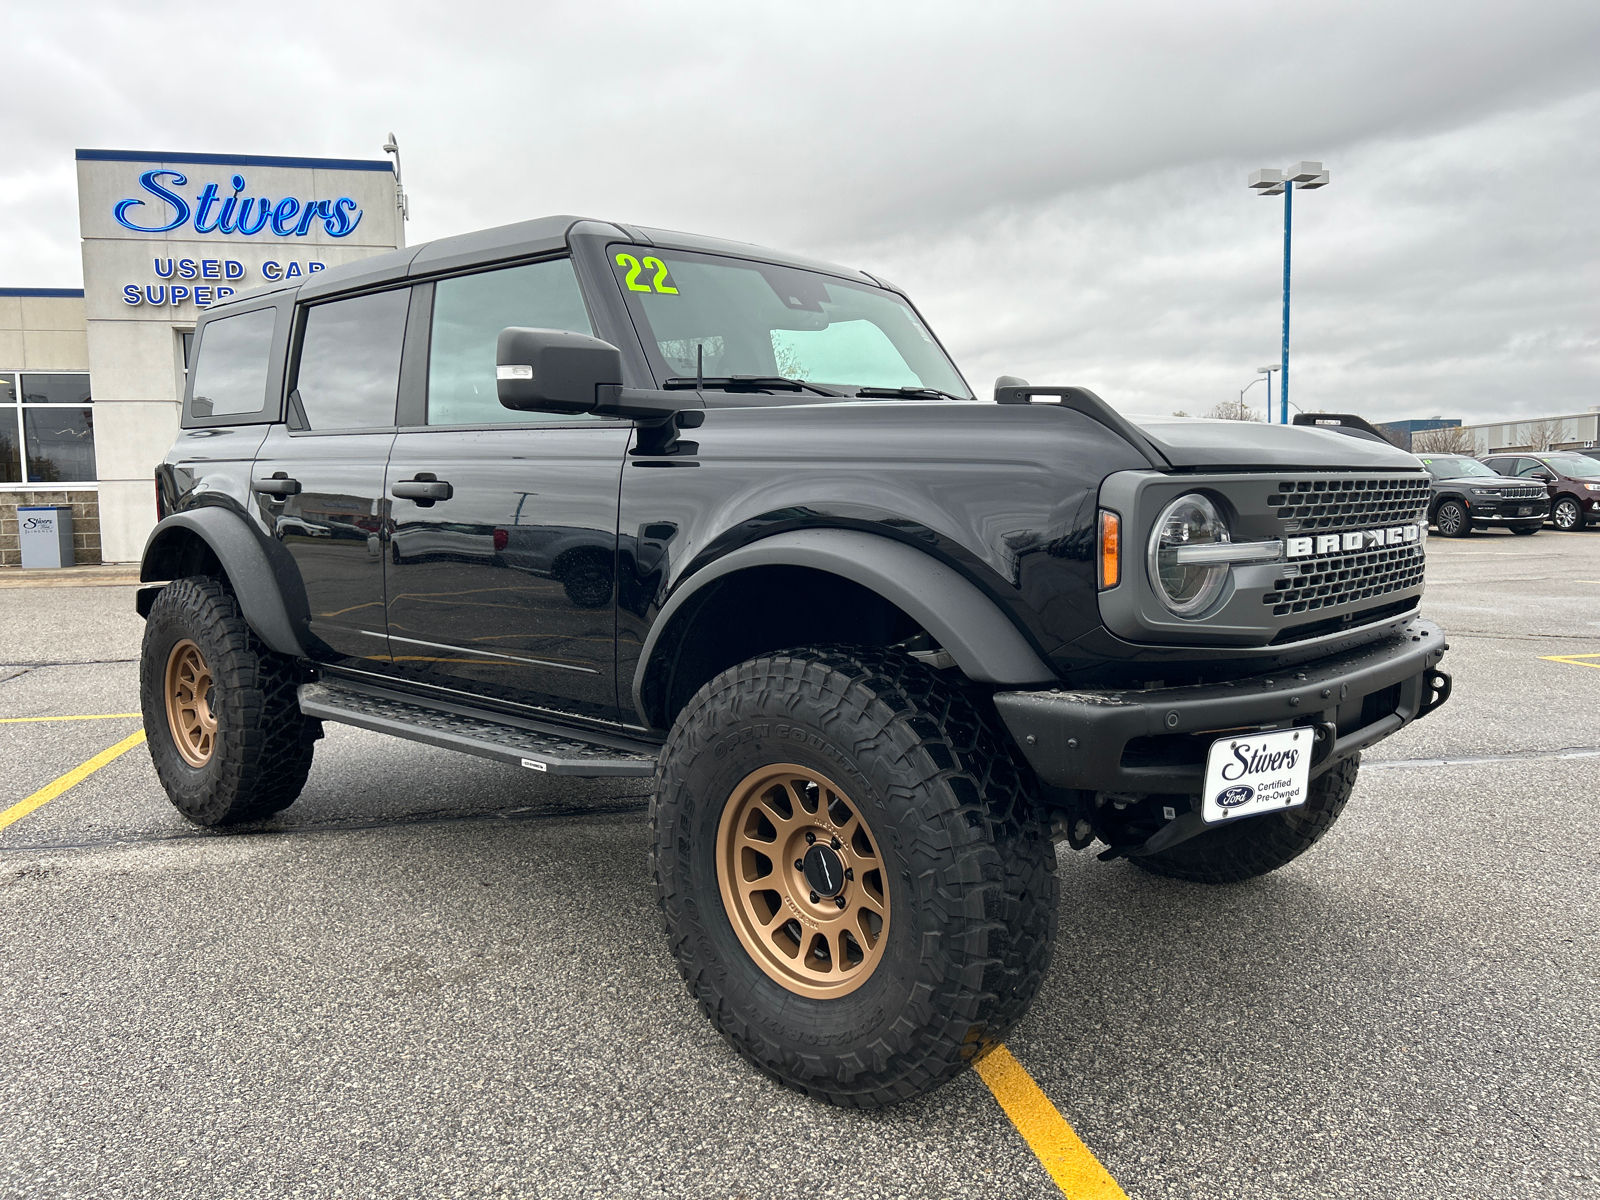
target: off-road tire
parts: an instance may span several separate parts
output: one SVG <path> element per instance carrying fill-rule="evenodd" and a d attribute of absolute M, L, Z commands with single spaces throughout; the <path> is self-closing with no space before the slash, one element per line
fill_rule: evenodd
<path fill-rule="evenodd" d="M 1556 502 L 1551 511 L 1551 519 L 1556 528 L 1564 532 L 1581 531 L 1585 525 L 1585 518 L 1580 502 L 1569 496 L 1561 496 Z"/>
<path fill-rule="evenodd" d="M 1019 770 L 987 701 L 903 654 L 879 649 L 820 646 L 751 659 L 716 676 L 689 701 L 672 728 L 659 764 L 651 809 L 653 874 L 668 940 L 688 989 L 712 1024 L 741 1056 L 772 1079 L 830 1104 L 868 1108 L 897 1103 L 936 1089 L 997 1045 L 1025 1012 L 1041 983 L 1054 943 L 1057 888 L 1054 847 L 1040 818 L 1031 776 Z M 782 762 L 817 770 L 849 791 L 878 838 L 891 905 L 886 948 L 870 976 L 850 993 L 820 1000 L 796 994 L 766 975 L 737 938 L 719 889 L 714 845 L 723 811 L 739 782 L 764 765 Z"/>
<path fill-rule="evenodd" d="M 1435 511 L 1434 522 L 1440 534 L 1446 537 L 1467 537 L 1472 531 L 1472 524 L 1468 513 L 1464 505 L 1457 501 L 1447 500 Z"/>
<path fill-rule="evenodd" d="M 290 806 L 299 796 L 311 766 L 314 742 L 321 736 L 321 721 L 301 715 L 295 691 L 301 678 L 295 661 L 270 652 L 245 622 L 234 594 L 223 581 L 207 577 L 192 577 L 171 582 L 154 601 L 147 620 L 141 657 L 141 699 L 147 740 L 158 777 L 174 806 L 192 823 L 211 826 L 257 820 Z M 212 674 L 214 696 L 211 706 L 217 725 L 212 752 L 202 767 L 190 766 L 175 744 L 166 710 L 165 671 L 173 648 L 186 639 L 196 644 Z"/>
<path fill-rule="evenodd" d="M 1151 873 L 1198 883 L 1225 884 L 1240 882 L 1280 868 L 1310 849 L 1333 825 L 1347 803 L 1359 771 L 1359 755 L 1351 755 L 1311 781 L 1306 804 L 1284 811 L 1239 819 L 1237 824 L 1223 825 L 1157 854 L 1129 858 L 1134 864 Z"/>

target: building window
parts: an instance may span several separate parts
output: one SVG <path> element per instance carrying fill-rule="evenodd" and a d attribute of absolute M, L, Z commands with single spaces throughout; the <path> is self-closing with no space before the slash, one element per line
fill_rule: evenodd
<path fill-rule="evenodd" d="M 47 373 L 0 371 L 0 484 L 61 486 L 96 482 L 96 475 L 90 379 L 88 373 Z"/>

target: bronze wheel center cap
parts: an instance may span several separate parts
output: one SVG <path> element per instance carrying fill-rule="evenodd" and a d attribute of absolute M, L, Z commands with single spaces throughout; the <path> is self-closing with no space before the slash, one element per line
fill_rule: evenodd
<path fill-rule="evenodd" d="M 820 898 L 832 898 L 843 888 L 845 880 L 845 868 L 840 856 L 828 845 L 819 843 L 810 847 L 802 861 L 802 871 L 811 888 Z"/>

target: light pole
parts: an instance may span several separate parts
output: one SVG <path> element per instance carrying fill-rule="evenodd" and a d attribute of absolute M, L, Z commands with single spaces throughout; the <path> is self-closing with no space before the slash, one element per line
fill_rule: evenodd
<path fill-rule="evenodd" d="M 1267 423 L 1271 423 L 1271 408 L 1272 404 L 1271 393 L 1271 378 L 1272 372 L 1280 370 L 1281 363 L 1267 366 L 1259 367 L 1256 372 L 1265 378 L 1267 383 L 1267 394 L 1266 417 Z"/>
<path fill-rule="evenodd" d="M 1268 423 L 1271 423 L 1271 372 L 1279 370 L 1279 366 L 1274 365 L 1257 368 L 1257 377 L 1239 391 L 1241 409 L 1244 405 L 1244 397 L 1249 388 L 1264 379 L 1267 384 L 1266 418 Z"/>
<path fill-rule="evenodd" d="M 1258 377 L 1249 382 L 1239 393 L 1239 401 L 1242 420 L 1242 412 L 1245 407 L 1244 397 L 1249 388 L 1262 381 L 1263 377 L 1258 374 Z M 1270 376 L 1265 376 L 1269 384 L 1267 406 L 1266 411 L 1269 424 L 1270 422 L 1271 409 L 1270 390 Z"/>
<path fill-rule="evenodd" d="M 1282 423 L 1288 424 L 1291 230 L 1292 226 L 1292 198 L 1297 184 L 1302 191 L 1322 187 L 1329 183 L 1329 175 L 1320 162 L 1302 161 L 1284 171 L 1267 168 L 1255 171 L 1249 177 L 1248 186 L 1262 195 L 1283 195 L 1285 200 L 1284 215 L 1284 236 L 1281 373 L 1280 390 Z"/>

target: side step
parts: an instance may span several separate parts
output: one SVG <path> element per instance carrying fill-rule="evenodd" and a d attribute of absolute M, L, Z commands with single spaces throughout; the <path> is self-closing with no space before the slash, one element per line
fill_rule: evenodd
<path fill-rule="evenodd" d="M 570 736 L 505 723 L 462 709 L 452 711 L 373 692 L 323 682 L 300 685 L 297 693 L 301 711 L 306 715 L 504 762 L 553 775 L 580 777 L 646 777 L 654 774 L 657 759 L 648 753 L 632 751 L 580 741 Z"/>

